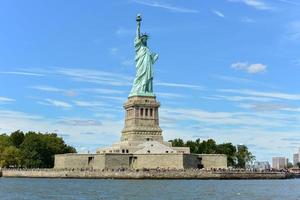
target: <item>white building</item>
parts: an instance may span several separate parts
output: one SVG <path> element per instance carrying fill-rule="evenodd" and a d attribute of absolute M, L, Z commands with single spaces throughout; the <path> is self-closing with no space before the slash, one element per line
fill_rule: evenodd
<path fill-rule="evenodd" d="M 272 160 L 272 168 L 275 169 L 280 170 L 282 169 L 286 169 L 288 165 L 288 158 L 282 157 L 273 157 Z"/>
<path fill-rule="evenodd" d="M 253 169 L 260 171 L 269 170 L 270 170 L 271 166 L 270 166 L 269 162 L 265 161 L 259 162 L 261 161 L 256 161 L 255 163 L 254 161 Z"/>
<path fill-rule="evenodd" d="M 293 153 L 293 166 L 296 167 L 297 167 L 297 162 L 298 164 L 300 160 L 299 157 L 300 154 L 299 153 L 295 153 L 294 155 Z"/>

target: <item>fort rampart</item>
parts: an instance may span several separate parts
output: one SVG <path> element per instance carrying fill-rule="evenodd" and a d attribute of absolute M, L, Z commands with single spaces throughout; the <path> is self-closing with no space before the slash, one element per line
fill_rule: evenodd
<path fill-rule="evenodd" d="M 161 169 L 157 170 L 113 170 L 115 171 L 107 170 L 55 170 L 51 169 L 19 170 L 13 170 L 3 169 L 0 175 L 2 174 L 2 177 L 11 177 L 34 178 L 82 178 L 89 179 L 87 178 L 96 179 L 285 179 L 294 177 L 291 174 L 282 172 L 238 172 L 218 171 L 196 170 L 165 170 Z"/>

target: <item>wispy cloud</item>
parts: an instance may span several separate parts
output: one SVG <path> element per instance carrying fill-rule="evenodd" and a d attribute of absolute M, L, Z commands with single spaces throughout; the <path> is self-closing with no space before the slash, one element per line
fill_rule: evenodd
<path fill-rule="evenodd" d="M 254 80 L 246 78 L 235 77 L 231 76 L 227 76 L 216 74 L 215 74 L 211 76 L 218 79 L 221 80 L 234 83 L 243 84 L 251 85 L 256 86 L 260 86 L 274 89 L 278 89 L 280 87 L 269 84 L 267 84 L 267 83 Z"/>
<path fill-rule="evenodd" d="M 132 59 L 125 59 L 121 61 L 121 65 L 126 66 L 133 66 L 134 64 L 134 60 Z"/>
<path fill-rule="evenodd" d="M 66 76 L 74 80 L 78 81 L 87 82 L 106 85 L 117 86 L 131 85 L 132 78 L 130 77 L 115 73 L 108 72 L 97 70 L 82 69 L 76 68 L 58 68 L 57 70 L 56 68 L 54 73 L 56 73 L 60 75 Z"/>
<path fill-rule="evenodd" d="M 194 9 L 184 8 L 185 7 L 180 7 L 165 3 L 151 0 L 132 0 L 132 2 L 133 2 L 144 5 L 152 7 L 160 8 L 175 12 L 188 13 L 198 13 L 199 11 Z"/>
<path fill-rule="evenodd" d="M 101 126 L 102 124 L 102 122 L 100 121 L 89 119 L 63 119 L 59 121 L 58 122 L 58 123 L 71 126 Z"/>
<path fill-rule="evenodd" d="M 267 112 L 272 111 L 270 112 L 277 111 L 284 111 L 282 110 L 288 111 L 285 109 L 288 109 L 293 108 L 290 105 L 277 103 L 254 103 L 250 104 L 240 104 L 239 106 L 243 108 L 250 109 L 261 112 Z"/>
<path fill-rule="evenodd" d="M 108 145 L 118 140 L 121 131 L 123 126 L 123 121 L 115 120 L 105 120 L 99 121 L 98 119 L 77 117 L 60 117 L 58 120 L 33 114 L 20 112 L 12 110 L 2 110 L 0 107 L 0 126 L 1 132 L 9 133 L 16 130 L 30 131 L 51 132 L 56 132 L 59 136 L 66 137 L 65 139 L 69 145 L 70 144 L 78 149 L 83 146 L 87 149 L 93 151 L 101 145 Z M 79 133 L 87 133 L 85 132 L 106 133 L 108 134 L 97 134 L 86 137 L 86 135 L 82 135 Z M 100 143 L 96 141 L 105 141 Z"/>
<path fill-rule="evenodd" d="M 160 82 L 156 82 L 155 85 L 169 87 L 185 88 L 194 89 L 204 89 L 204 87 L 202 86 L 190 84 L 180 83 L 176 83 Z"/>
<path fill-rule="evenodd" d="M 50 99 L 46 98 L 48 99 L 43 100 L 45 101 L 40 101 L 38 102 L 39 104 L 53 106 L 63 108 L 71 108 L 72 106 L 72 105 L 66 102 L 58 100 Z"/>
<path fill-rule="evenodd" d="M 109 48 L 109 50 L 110 54 L 115 55 L 118 53 L 119 49 L 120 48 L 115 47 L 111 47 L 113 48 Z"/>
<path fill-rule="evenodd" d="M 293 94 L 277 92 L 263 92 L 252 90 L 243 89 L 239 90 L 235 89 L 222 89 L 218 91 L 229 93 L 235 93 L 239 94 L 255 96 L 266 97 L 278 99 L 291 100 L 297 101 L 300 100 L 300 94 Z"/>
<path fill-rule="evenodd" d="M 223 13 L 217 10 L 213 10 L 212 12 L 216 15 L 222 18 L 226 17 L 225 16 Z"/>
<path fill-rule="evenodd" d="M 39 90 L 49 92 L 63 92 L 66 90 L 50 86 L 38 85 L 39 86 L 34 86 L 30 87 L 30 88 Z"/>
<path fill-rule="evenodd" d="M 251 18 L 247 17 L 243 17 L 242 19 L 241 17 L 241 21 L 245 23 L 255 23 L 255 20 Z"/>
<path fill-rule="evenodd" d="M 42 74 L 29 72 L 17 71 L 0 71 L 0 74 L 8 74 L 15 75 L 30 76 L 45 76 Z"/>
<path fill-rule="evenodd" d="M 275 100 L 273 98 L 265 97 L 249 96 L 227 96 L 219 95 L 215 95 L 214 97 L 213 95 L 213 100 L 224 100 L 236 102 L 245 101 L 249 101 L 266 102 L 270 102 Z"/>
<path fill-rule="evenodd" d="M 174 93 L 159 92 L 157 92 L 156 95 L 160 98 L 169 98 L 167 99 L 171 98 L 170 99 L 176 98 L 180 98 L 185 97 L 183 95 Z"/>
<path fill-rule="evenodd" d="M 300 5 L 300 3 L 295 1 L 289 0 L 277 0 L 283 3 L 285 3 L 293 5 Z"/>
<path fill-rule="evenodd" d="M 260 10 L 270 10 L 274 9 L 273 7 L 269 5 L 265 2 L 261 0 L 227 0 L 230 2 L 235 2 L 242 3 L 246 5 L 254 8 Z"/>
<path fill-rule="evenodd" d="M 233 63 L 231 66 L 233 69 L 246 71 L 247 72 L 251 74 L 255 74 L 259 73 L 266 72 L 267 66 L 263 64 L 259 63 L 254 64 L 250 64 L 247 62 L 235 62 L 237 63 Z"/>
<path fill-rule="evenodd" d="M 61 93 L 66 96 L 72 97 L 77 96 L 77 93 L 73 90 L 63 89 L 50 86 L 40 85 L 36 86 L 34 86 L 30 87 L 30 88 L 46 92 L 56 92 Z"/>
<path fill-rule="evenodd" d="M 3 103 L 10 103 L 15 101 L 15 99 L 8 98 L 6 97 L 1 97 L 0 95 L 0 104 Z"/>
<path fill-rule="evenodd" d="M 85 88 L 83 89 L 79 89 L 76 91 L 83 92 L 87 92 L 99 94 L 123 94 L 127 91 L 115 89 L 103 88 Z"/>
<path fill-rule="evenodd" d="M 101 107 L 106 105 L 105 103 L 97 101 L 74 101 L 75 105 L 79 106 L 80 107 Z"/>

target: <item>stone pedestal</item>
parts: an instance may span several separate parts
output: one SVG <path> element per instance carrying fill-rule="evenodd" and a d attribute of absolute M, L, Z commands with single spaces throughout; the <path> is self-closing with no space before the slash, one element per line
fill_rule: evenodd
<path fill-rule="evenodd" d="M 125 114 L 125 125 L 123 131 L 122 129 L 122 134 L 121 141 L 142 141 L 140 142 L 149 141 L 157 141 L 163 144 L 162 130 L 159 126 L 159 117 L 158 108 L 160 107 L 160 103 L 156 101 L 156 96 L 134 96 L 128 98 L 128 101 L 124 104 Z"/>

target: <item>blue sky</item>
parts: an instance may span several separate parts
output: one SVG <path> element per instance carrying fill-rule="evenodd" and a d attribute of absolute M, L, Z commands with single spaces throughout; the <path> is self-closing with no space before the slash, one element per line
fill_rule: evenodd
<path fill-rule="evenodd" d="M 154 92 L 161 103 L 160 116 L 165 140 L 176 138 L 191 139 L 205 139 L 212 138 L 219 142 L 229 142 L 246 144 L 259 160 L 271 160 L 271 156 L 291 156 L 300 146 L 300 83 L 299 79 L 300 59 L 300 2 L 296 0 L 193 0 L 186 1 L 150 0 L 88 1 L 70 0 L 64 1 L 56 0 L 46 1 L 30 0 L 24 1 L 9 0 L 0 2 L 0 132 L 4 133 L 19 129 L 26 131 L 30 130 L 48 132 L 56 132 L 80 151 L 94 151 L 97 147 L 109 145 L 119 140 L 123 124 L 123 105 L 130 91 L 135 72 L 133 43 L 136 25 L 135 19 L 136 13 L 143 13 L 142 31 L 150 34 L 149 45 L 152 51 L 158 53 L 160 57 L 154 68 L 155 74 Z"/>

